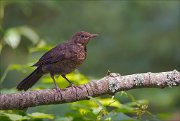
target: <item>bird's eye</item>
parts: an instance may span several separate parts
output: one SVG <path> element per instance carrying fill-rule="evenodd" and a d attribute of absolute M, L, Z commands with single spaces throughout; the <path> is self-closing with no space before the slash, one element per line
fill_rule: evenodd
<path fill-rule="evenodd" d="M 79 37 L 83 38 L 86 36 L 82 35 Z"/>

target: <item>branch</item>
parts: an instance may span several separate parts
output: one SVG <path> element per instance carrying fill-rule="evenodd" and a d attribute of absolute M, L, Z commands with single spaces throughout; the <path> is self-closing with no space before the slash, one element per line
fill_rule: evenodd
<path fill-rule="evenodd" d="M 96 81 L 92 81 L 87 84 L 67 88 L 58 90 L 54 89 L 48 89 L 36 91 L 31 91 L 21 92 L 9 94 L 0 94 L 0 110 L 17 109 L 21 109 L 43 105 L 58 104 L 64 103 L 73 102 L 80 100 L 84 100 L 89 99 L 89 96 L 95 97 L 106 94 L 111 94 L 111 95 L 119 91 L 128 90 L 136 88 L 160 88 L 176 86 L 180 86 L 180 74 L 177 70 L 173 70 L 173 71 L 157 73 L 150 73 L 152 72 L 145 73 L 135 74 L 123 76 L 117 73 L 108 73 L 107 76 L 106 76 L 101 79 Z"/>

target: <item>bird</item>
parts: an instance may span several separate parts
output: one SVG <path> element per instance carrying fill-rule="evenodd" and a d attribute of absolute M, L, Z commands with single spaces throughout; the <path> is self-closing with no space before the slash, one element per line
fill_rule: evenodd
<path fill-rule="evenodd" d="M 61 75 L 69 84 L 69 86 L 73 86 L 73 84 L 66 76 L 66 74 L 70 73 L 79 67 L 83 62 L 86 58 L 87 52 L 87 45 L 89 41 L 93 38 L 97 37 L 97 34 L 92 34 L 88 32 L 84 31 L 79 31 L 81 32 L 76 32 L 67 42 L 60 44 L 56 46 L 44 54 L 33 66 L 37 67 L 36 68 L 33 72 L 19 83 L 16 88 L 20 91 L 23 90 L 25 91 L 32 87 L 42 76 L 49 73 L 51 77 L 56 88 L 56 89 L 60 89 L 57 84 L 55 79 L 55 75 Z"/>

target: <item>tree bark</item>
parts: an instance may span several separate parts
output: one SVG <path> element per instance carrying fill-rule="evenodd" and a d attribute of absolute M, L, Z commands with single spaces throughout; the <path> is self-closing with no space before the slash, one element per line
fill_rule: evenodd
<path fill-rule="evenodd" d="M 76 86 L 70 87 L 63 89 L 58 90 L 54 89 L 44 89 L 46 90 L 20 92 L 9 94 L 0 94 L 0 110 L 19 109 L 21 109 L 43 105 L 57 104 L 73 102 L 80 100 L 85 100 L 89 99 L 89 96 L 94 97 L 100 96 L 105 94 L 109 94 L 112 95 L 117 92 L 120 91 L 133 89 L 138 88 L 160 88 L 176 86 L 180 86 L 180 73 L 176 70 L 171 71 L 156 73 L 150 73 L 152 72 L 136 74 L 121 76 L 120 74 L 116 73 L 112 73 L 108 72 L 108 74 L 104 77 L 99 80 L 95 81 L 91 81 L 87 84 Z"/>

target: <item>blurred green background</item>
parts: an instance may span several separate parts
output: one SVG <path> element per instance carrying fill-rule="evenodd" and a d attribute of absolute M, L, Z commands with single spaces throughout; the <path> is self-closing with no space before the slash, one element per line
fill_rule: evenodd
<path fill-rule="evenodd" d="M 70 1 L 48 0 L 44 1 L 26 0 L 0 0 L 0 79 L 1 92 L 5 93 L 16 92 L 15 86 L 34 69 L 30 66 L 34 63 L 48 50 L 58 44 L 67 41 L 75 32 L 84 30 L 93 33 L 100 34 L 97 38 L 92 40 L 88 45 L 88 55 L 86 61 L 80 66 L 79 70 L 69 76 L 77 84 L 86 82 L 93 79 L 98 79 L 104 76 L 108 70 L 119 73 L 122 75 L 145 72 L 157 72 L 174 70 L 175 69 L 180 70 L 180 1 L 153 1 L 147 0 L 143 1 L 106 1 Z M 148 103 L 148 110 L 153 116 L 143 115 L 142 119 L 165 120 L 176 119 L 180 118 L 180 87 L 172 87 L 174 88 L 156 89 L 137 89 L 125 92 L 125 95 L 131 95 L 137 100 L 146 100 Z M 87 101 L 81 101 L 77 103 L 56 105 L 52 106 L 42 106 L 28 109 L 28 113 L 37 112 L 52 114 L 54 116 L 48 119 L 51 120 L 104 120 L 115 116 L 110 113 L 117 113 L 117 119 L 110 119 L 113 120 L 120 120 L 123 116 L 129 120 L 135 120 L 136 115 L 134 113 L 129 115 L 122 111 L 116 111 L 117 109 L 106 107 L 105 114 L 102 112 L 102 116 L 98 113 L 90 112 L 89 116 L 94 115 L 89 118 L 84 115 L 76 114 L 81 108 L 76 105 L 87 106 L 87 111 L 89 108 L 94 106 Z M 53 88 L 52 80 L 47 75 L 32 89 L 43 88 Z M 120 103 L 134 102 L 121 93 L 117 93 L 115 96 L 116 101 Z M 60 80 L 59 85 L 63 85 L 65 83 L 59 76 L 58 80 Z M 109 98 L 112 98 L 110 96 L 106 96 L 98 100 Z M 84 82 L 76 82 L 80 79 L 84 79 Z M 42 116 L 40 120 L 47 118 Z M 77 109 L 77 112 L 72 112 Z M 104 116 L 111 115 L 108 117 Z"/>

